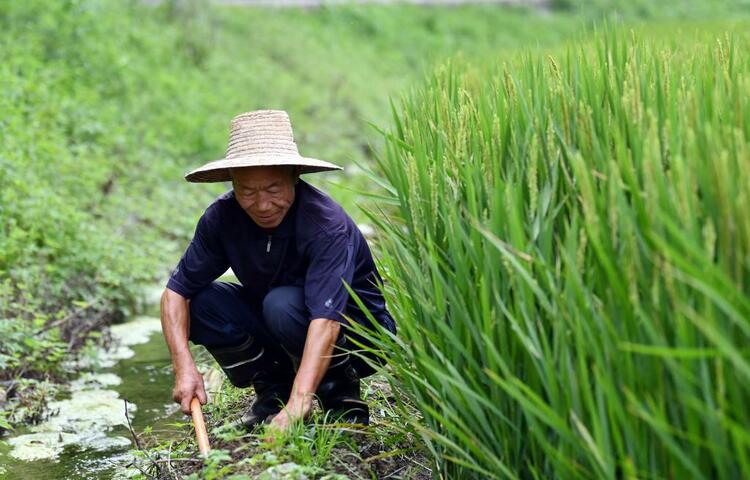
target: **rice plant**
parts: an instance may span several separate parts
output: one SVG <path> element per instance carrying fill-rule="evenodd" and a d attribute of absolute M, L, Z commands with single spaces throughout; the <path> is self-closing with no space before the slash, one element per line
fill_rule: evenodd
<path fill-rule="evenodd" d="M 424 418 L 410 420 L 428 442 L 440 478 L 750 478 L 750 174 L 750 40 L 726 35 L 705 44 L 689 37 L 666 47 L 629 32 L 606 31 L 590 42 L 553 58 L 529 54 L 497 69 L 468 69 L 458 61 L 439 67 L 426 86 L 406 97 L 393 113 L 394 122 L 373 178 L 382 184 L 391 210 L 370 212 L 381 232 L 387 298 L 399 325 L 398 338 L 384 333 L 378 338 L 391 365 L 391 380 L 406 391 Z"/>

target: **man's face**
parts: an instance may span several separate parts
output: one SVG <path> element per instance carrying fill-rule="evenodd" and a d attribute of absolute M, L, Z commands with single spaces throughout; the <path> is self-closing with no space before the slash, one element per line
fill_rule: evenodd
<path fill-rule="evenodd" d="M 242 208 L 259 227 L 266 228 L 274 228 L 280 224 L 294 201 L 296 176 L 292 173 L 294 167 L 246 167 L 232 170 L 232 180 L 235 197 Z"/>

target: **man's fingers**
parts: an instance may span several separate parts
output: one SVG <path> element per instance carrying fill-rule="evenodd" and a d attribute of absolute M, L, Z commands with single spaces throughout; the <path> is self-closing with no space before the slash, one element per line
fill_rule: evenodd
<path fill-rule="evenodd" d="M 267 430 L 268 435 L 264 438 L 266 443 L 271 443 L 275 442 L 279 434 L 279 426 L 277 425 L 277 421 L 278 415 L 273 418 L 273 419 L 269 424 Z"/>
<path fill-rule="evenodd" d="M 205 391 L 205 389 L 203 385 L 199 385 L 197 389 L 196 390 L 196 395 L 199 400 L 201 404 L 205 405 L 207 402 L 207 395 Z"/>
<path fill-rule="evenodd" d="M 201 404 L 207 404 L 207 397 L 202 378 L 197 372 L 194 376 L 182 377 L 178 377 L 173 392 L 173 398 L 175 402 L 180 404 L 182 412 L 186 414 L 191 414 L 190 405 L 193 398 L 198 398 Z"/>
<path fill-rule="evenodd" d="M 283 410 L 279 414 L 274 417 L 271 423 L 271 426 L 281 431 L 287 430 L 289 423 L 289 419 L 288 415 Z"/>
<path fill-rule="evenodd" d="M 191 413 L 190 407 L 190 403 L 192 399 L 190 395 L 183 395 L 181 401 L 180 401 L 182 413 L 189 414 Z"/>

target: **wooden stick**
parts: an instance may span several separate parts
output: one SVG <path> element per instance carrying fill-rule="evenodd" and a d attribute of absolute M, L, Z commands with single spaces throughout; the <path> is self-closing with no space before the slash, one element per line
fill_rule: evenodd
<path fill-rule="evenodd" d="M 200 402 L 197 398 L 193 398 L 190 405 L 192 417 L 195 429 L 197 442 L 199 447 L 199 450 L 202 455 L 206 455 L 210 451 L 210 447 L 207 432 L 203 415 L 201 410 L 201 406 Z"/>

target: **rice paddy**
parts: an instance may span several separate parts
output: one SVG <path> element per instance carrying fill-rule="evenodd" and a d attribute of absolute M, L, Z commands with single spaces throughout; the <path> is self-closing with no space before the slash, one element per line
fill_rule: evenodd
<path fill-rule="evenodd" d="M 745 28 L 732 33 L 684 32 L 667 42 L 636 32 L 607 28 L 589 41 L 552 55 L 524 54 L 505 64 L 483 69 L 452 60 L 436 70 L 425 86 L 412 92 L 393 106 L 393 128 L 383 132 L 387 143 L 372 176 L 383 188 L 381 207 L 369 213 L 382 232 L 383 266 L 389 303 L 399 321 L 398 337 L 379 335 L 391 365 L 390 381 L 405 392 L 424 418 L 403 416 L 425 439 L 441 478 L 750 478 L 750 357 L 750 218 L 747 214 L 750 200 L 750 45 Z"/>
<path fill-rule="evenodd" d="M 678 0 L 674 2 L 550 0 L 548 10 L 496 8 L 490 5 L 430 8 L 408 5 L 340 5 L 288 10 L 211 5 L 207 1 L 127 2 L 37 0 L 0 5 L 0 138 L 0 476 L 104 477 L 117 468 L 136 478 L 250 478 L 271 474 L 288 478 L 593 479 L 750 479 L 750 181 L 750 10 L 747 0 Z M 331 426 L 318 414 L 270 446 L 257 434 L 234 429 L 226 422 L 246 409 L 254 394 L 218 382 L 206 411 L 214 455 L 198 459 L 191 426 L 168 407 L 171 376 L 163 343 L 153 341 L 132 350 L 122 331 L 146 335 L 154 325 L 109 325 L 152 307 L 142 288 L 165 276 L 190 238 L 197 216 L 226 184 L 193 191 L 181 183 L 186 169 L 224 154 L 227 119 L 241 111 L 270 107 L 289 110 L 304 154 L 347 165 L 347 176 L 319 178 L 324 187 L 369 232 L 399 335 L 359 332 L 376 339 L 388 366 L 366 382 L 365 396 L 373 413 L 370 427 L 360 430 Z M 84 364 L 68 362 L 107 343 L 113 333 L 121 346 L 91 358 L 101 370 L 78 376 Z M 202 368 L 217 367 L 201 348 L 193 350 Z M 358 201 L 371 197 L 365 225 Z M 143 399 L 134 413 L 120 400 Z M 92 421 L 73 400 L 81 403 L 105 424 Z M 77 418 L 62 426 L 65 413 Z"/>

